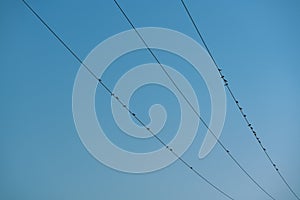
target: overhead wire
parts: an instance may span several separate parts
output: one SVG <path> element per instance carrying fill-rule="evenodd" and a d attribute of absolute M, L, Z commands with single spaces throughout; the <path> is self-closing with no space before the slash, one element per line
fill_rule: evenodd
<path fill-rule="evenodd" d="M 283 176 L 279 170 L 279 169 L 263 145 L 258 135 L 253 126 L 248 119 L 247 116 L 240 105 L 240 104 L 229 85 L 228 80 L 227 80 L 222 72 L 222 70 L 218 65 L 215 59 L 207 45 L 201 33 L 192 16 L 187 6 L 184 1 L 185 0 L 180 0 L 183 6 L 185 11 L 193 25 L 205 48 L 214 63 L 214 64 L 218 71 L 221 79 L 223 80 L 224 84 L 224 85 L 227 89 L 229 91 L 230 95 L 238 108 L 239 111 L 250 130 L 253 134 L 259 145 L 263 151 L 269 161 L 284 183 L 288 188 L 291 193 L 299 200 L 300 200 L 299 196 L 298 196 L 287 181 L 285 177 Z"/>
<path fill-rule="evenodd" d="M 222 148 L 229 156 L 234 162 L 245 174 L 256 186 L 268 196 L 272 199 L 275 200 L 275 198 L 260 185 L 245 169 L 230 152 L 211 129 L 210 129 L 208 125 L 191 103 L 187 97 L 185 95 L 176 82 L 171 76 L 162 64 L 141 35 L 127 15 L 120 5 L 117 0 L 113 0 L 120 11 L 134 30 L 140 39 L 144 44 L 149 53 L 150 53 L 159 65 L 162 70 L 177 90 L 188 104 L 189 106 L 196 115 L 208 130 L 216 140 L 217 142 Z"/>
<path fill-rule="evenodd" d="M 133 117 L 154 137 L 167 149 L 179 160 L 187 167 L 199 177 L 212 187 L 217 191 L 219 192 L 225 197 L 229 199 L 234 200 L 234 198 L 213 183 L 205 177 L 197 170 L 194 168 L 186 161 L 173 150 L 172 147 L 169 146 L 148 127 L 147 126 L 133 111 L 129 109 L 129 107 L 125 104 L 123 102 L 116 94 L 114 94 L 112 90 L 99 78 L 96 75 L 84 62 L 64 41 L 40 16 L 25 0 L 21 0 L 25 5 L 37 18 L 52 34 L 73 56 L 99 83 L 111 96 L 112 97 L 120 103 L 120 105 L 126 109 L 132 117 Z"/>

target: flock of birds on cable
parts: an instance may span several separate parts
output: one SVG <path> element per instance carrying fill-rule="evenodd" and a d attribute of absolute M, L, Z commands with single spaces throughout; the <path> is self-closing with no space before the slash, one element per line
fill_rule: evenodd
<path fill-rule="evenodd" d="M 296 199 L 300 200 L 299 196 L 295 192 L 282 174 L 277 166 L 272 159 L 263 145 L 254 128 L 248 119 L 239 102 L 230 87 L 228 82 L 222 72 L 221 68 L 219 68 L 216 62 L 198 28 L 187 6 L 183 0 L 180 0 L 184 9 L 196 31 L 209 55 L 218 71 L 221 79 L 223 80 L 225 86 L 229 92 L 239 111 L 250 130 L 253 134 L 260 146 L 266 156 L 267 160 L 270 162 L 274 169 L 280 177 L 283 182 Z M 83 62 L 57 34 L 53 30 L 25 0 L 22 0 L 27 7 L 40 21 L 56 38 L 89 72 L 93 76 L 97 79 L 102 86 L 109 92 L 111 96 L 117 100 L 122 104 L 122 102 L 117 95 L 113 93 L 101 79 L 97 78 L 89 68 Z M 182 158 L 178 156 L 175 152 L 175 150 L 163 143 L 158 136 L 154 135 L 148 127 L 144 124 L 140 118 L 127 107 L 126 108 L 131 115 L 138 121 L 157 139 L 171 152 L 185 165 L 194 172 L 194 173 L 227 198 L 230 199 L 234 199 L 231 196 L 218 187 L 203 176 L 194 168 Z M 223 149 L 233 161 L 245 174 L 259 189 L 272 199 L 275 200 L 275 198 L 260 185 L 245 169 L 230 152 L 223 144 L 214 134 L 212 131 L 209 132 L 215 137 L 217 141 Z M 155 59 L 162 68 L 164 68 L 155 55 L 151 49 L 147 44 L 125 12 L 120 5 L 117 0 L 114 0 L 114 2 L 120 11 L 124 16 L 128 22 L 135 31 L 149 52 Z M 172 78 L 165 69 L 164 71 L 168 76 L 168 78 L 172 80 Z"/>

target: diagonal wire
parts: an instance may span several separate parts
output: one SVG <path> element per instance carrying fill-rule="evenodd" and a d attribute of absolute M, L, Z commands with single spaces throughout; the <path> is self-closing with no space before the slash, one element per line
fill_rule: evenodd
<path fill-rule="evenodd" d="M 134 30 L 149 52 L 153 57 L 159 65 L 162 70 L 175 87 L 177 90 L 188 104 L 192 110 L 208 130 L 211 133 L 218 143 L 229 156 L 234 162 L 245 174 L 257 187 L 272 199 L 275 200 L 275 198 L 260 185 L 245 169 L 230 152 L 221 141 L 217 137 L 214 132 L 210 129 L 208 125 L 200 115 L 196 109 L 194 107 L 189 100 L 182 91 L 177 84 L 170 75 L 154 53 L 143 38 L 132 22 L 127 15 L 120 5 L 117 0 L 114 0 L 114 2 L 128 22 Z"/>
<path fill-rule="evenodd" d="M 188 8 L 183 0 L 180 0 L 183 6 L 185 11 L 192 23 L 205 48 L 210 56 L 216 67 L 218 71 L 220 76 L 229 92 L 231 96 L 239 110 L 243 118 L 250 130 L 253 134 L 259 144 L 259 145 L 272 165 L 275 170 L 278 174 L 284 183 L 288 188 L 293 195 L 299 200 L 300 200 L 300 199 L 285 178 L 281 173 L 271 157 L 270 156 L 266 149 L 263 145 L 252 125 L 249 121 L 246 114 L 245 113 L 240 105 L 240 104 L 229 85 L 227 79 L 226 81 L 225 77 L 221 71 L 221 68 L 219 68 L 215 60 L 206 43 L 194 20 Z"/>
<path fill-rule="evenodd" d="M 131 111 L 127 105 L 123 103 L 123 102 L 117 95 L 113 93 L 111 89 L 109 89 L 105 83 L 99 78 L 96 75 L 83 61 L 83 60 L 79 58 L 75 52 L 58 36 L 55 32 L 34 10 L 25 0 L 21 0 L 26 6 L 38 19 L 55 37 L 75 58 L 78 62 L 84 66 L 87 70 L 104 88 L 112 97 L 113 98 L 119 102 L 121 106 L 128 111 L 148 132 L 150 132 L 153 137 L 154 137 L 167 149 L 179 160 L 187 167 L 199 177 L 216 190 L 229 199 L 234 200 L 233 198 L 206 178 L 197 170 L 195 169 L 187 162 L 180 156 L 169 146 L 160 138 L 148 127 L 146 125 L 135 113 Z"/>

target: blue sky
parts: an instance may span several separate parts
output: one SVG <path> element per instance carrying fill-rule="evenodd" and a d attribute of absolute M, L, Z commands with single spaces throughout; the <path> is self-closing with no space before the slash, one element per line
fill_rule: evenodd
<path fill-rule="evenodd" d="M 29 11 L 21 1 L 0 1 L 0 21 L 1 29 L 0 46 L 1 72 L 0 87 L 1 93 L 0 132 L 0 199 L 7 199 L 146 199 L 226 199 L 189 170 L 179 161 L 164 169 L 148 174 L 129 174 L 110 169 L 92 157 L 86 150 L 79 138 L 73 121 L 72 110 L 72 96 L 73 84 L 80 65 L 70 54 Z M 296 1 L 190 1 L 186 3 L 205 38 L 217 62 L 220 66 L 270 154 L 296 193 L 300 196 L 300 161 L 298 156 L 300 141 L 299 107 L 300 97 L 299 65 L 300 39 L 300 3 Z M 31 5 L 81 58 L 85 58 L 90 51 L 102 41 L 113 35 L 131 28 L 112 1 L 55 1 L 47 2 L 30 0 Z M 277 199 L 295 200 L 273 169 L 245 124 L 233 102 L 227 94 L 227 115 L 224 129 L 220 138 L 250 174 Z M 197 137 L 182 157 L 205 176 L 236 199 L 268 199 L 238 168 L 218 145 L 205 159 L 199 160 L 197 156 L 199 148 L 206 132 L 204 126 L 200 125 Z M 179 1 L 121 1 L 120 4 L 137 27 L 155 26 L 177 30 L 200 42 L 198 37 Z M 165 105 L 171 119 L 165 130 L 165 140 L 172 138 L 167 132 L 176 129 L 178 117 L 177 104 L 172 95 L 160 88 L 153 86 L 136 93 L 129 105 L 142 113 L 146 112 L 150 104 L 160 102 Z M 109 86 L 113 86 L 120 72 L 117 67 L 126 63 L 126 66 L 154 62 L 147 51 L 139 51 L 121 58 L 113 65 L 104 78 Z M 183 71 L 190 79 L 200 101 L 201 113 L 208 122 L 210 115 L 208 94 L 200 77 L 193 77 L 191 71 Z M 112 141 L 129 150 L 142 151 L 155 148 L 151 143 L 133 147 L 134 142 L 113 136 Z M 171 65 L 179 62 L 176 57 L 163 52 L 157 52 L 162 61 Z M 97 102 L 98 117 L 110 122 L 105 105 Z M 109 95 L 104 93 L 103 88 L 98 88 L 96 99 L 101 97 L 109 101 Z M 160 92 L 165 95 L 144 97 L 151 92 Z M 118 135 L 123 134 L 116 128 L 112 128 Z M 149 120 L 145 113 L 141 118 Z"/>

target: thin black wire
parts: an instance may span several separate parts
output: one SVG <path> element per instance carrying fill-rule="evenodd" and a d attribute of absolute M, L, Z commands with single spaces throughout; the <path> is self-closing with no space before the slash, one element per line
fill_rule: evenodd
<path fill-rule="evenodd" d="M 272 199 L 275 200 L 275 198 L 262 187 L 245 169 L 229 151 L 217 137 L 214 133 L 209 127 L 208 125 L 193 106 L 173 79 L 162 64 L 161 64 L 159 60 L 148 45 L 143 38 L 124 11 L 117 1 L 118 0 L 114 0 L 115 3 L 123 15 L 131 26 L 135 31 L 138 36 L 144 44 L 147 49 L 154 58 L 156 61 L 160 66 L 163 71 L 175 87 L 177 90 L 188 104 L 193 111 L 208 130 L 211 133 L 218 143 L 229 156 L 234 162 L 246 175 L 257 187 Z"/>
<path fill-rule="evenodd" d="M 196 175 L 202 179 L 216 190 L 222 194 L 229 199 L 234 200 L 233 198 L 214 184 L 202 175 L 180 156 L 169 146 L 155 134 L 153 132 L 135 113 L 130 110 L 128 106 L 121 101 L 119 97 L 114 94 L 101 79 L 97 77 L 95 73 L 93 73 L 90 69 L 77 55 L 53 30 L 33 9 L 25 0 L 22 0 L 23 2 L 26 6 L 39 20 L 55 37 L 76 59 L 79 63 L 83 65 L 88 71 L 104 88 L 111 96 L 115 99 L 131 114 L 147 131 L 151 133 L 153 137 L 154 137 L 179 160 L 187 167 L 193 171 Z"/>
<path fill-rule="evenodd" d="M 249 121 L 246 114 L 245 113 L 239 103 L 239 102 L 236 97 L 233 93 L 228 83 L 228 82 L 218 66 L 215 60 L 206 43 L 194 20 L 188 8 L 183 0 L 180 0 L 185 10 L 195 29 L 207 51 L 214 63 L 218 71 L 220 76 L 229 92 L 231 96 L 239 110 L 247 125 L 255 137 L 263 151 L 272 165 L 275 170 L 279 175 L 282 180 L 288 188 L 293 195 L 299 200 L 300 200 L 300 199 L 294 191 L 281 173 L 271 157 L 270 156 L 266 149 L 262 144 L 262 143 L 252 125 Z"/>

